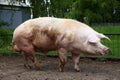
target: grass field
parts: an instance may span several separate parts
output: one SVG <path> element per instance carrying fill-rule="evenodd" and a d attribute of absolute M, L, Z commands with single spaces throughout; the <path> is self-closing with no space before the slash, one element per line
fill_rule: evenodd
<path fill-rule="evenodd" d="M 101 26 L 97 27 L 95 26 L 91 28 L 93 28 L 93 29 L 101 33 L 108 34 L 120 34 L 120 26 Z"/>
<path fill-rule="evenodd" d="M 106 57 L 115 57 L 120 58 L 120 49 L 119 51 L 120 47 L 120 26 L 106 26 L 102 27 L 98 26 L 100 27 L 91 27 L 93 28 L 97 31 L 101 33 L 107 34 L 105 35 L 108 36 L 111 40 L 112 41 L 102 40 L 102 43 L 106 45 L 110 48 L 110 52 L 109 55 L 105 56 Z M 10 54 L 8 55 L 12 55 L 9 53 L 11 53 L 15 52 L 13 50 L 12 38 L 12 35 L 5 35 L 8 34 L 12 34 L 12 30 L 5 30 L 5 31 L 0 29 L 0 53 L 8 53 Z M 56 51 L 50 51 L 49 54 L 56 55 Z M 4 32 L 4 36 L 1 36 L 1 32 L 3 32 L 2 35 Z M 0 54 L 1 57 L 3 54 Z"/>

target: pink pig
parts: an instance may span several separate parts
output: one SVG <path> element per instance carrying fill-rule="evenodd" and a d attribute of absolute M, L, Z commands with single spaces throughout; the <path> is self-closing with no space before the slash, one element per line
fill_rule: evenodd
<path fill-rule="evenodd" d="M 67 60 L 67 56 L 66 55 L 69 50 L 72 54 L 72 58 L 74 65 L 75 70 L 78 71 L 80 70 L 79 66 L 79 62 L 80 54 L 84 53 L 96 55 L 102 54 L 101 55 L 105 54 L 109 52 L 109 48 L 101 44 L 100 40 L 103 38 L 110 40 L 109 39 L 109 38 L 104 35 L 99 33 L 95 31 L 87 25 L 83 23 L 79 22 L 75 20 L 69 19 L 56 18 L 50 17 L 39 17 L 41 18 L 31 19 L 23 23 L 16 28 L 14 32 L 13 37 L 14 49 L 19 52 L 22 52 L 24 57 L 24 66 L 28 68 L 30 68 L 30 65 L 28 64 L 28 60 L 32 60 L 36 68 L 40 68 L 39 63 L 36 57 L 35 56 L 35 51 L 41 52 L 45 53 L 51 50 L 57 50 L 60 62 L 59 67 L 59 71 L 61 71 L 62 73 L 65 64 Z"/>

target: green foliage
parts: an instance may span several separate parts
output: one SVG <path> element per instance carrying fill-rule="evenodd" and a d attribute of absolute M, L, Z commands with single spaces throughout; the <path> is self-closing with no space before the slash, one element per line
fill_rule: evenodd
<path fill-rule="evenodd" d="M 30 0 L 30 1 L 32 8 L 33 18 L 35 18 L 41 16 L 47 16 L 46 8 L 47 6 L 44 1 L 45 0 Z"/>
<path fill-rule="evenodd" d="M 4 29 L 0 27 L 0 53 L 7 50 L 10 50 L 12 51 L 12 37 L 13 30 L 8 29 Z M 11 48 L 11 49 L 10 49 L 10 48 Z"/>
<path fill-rule="evenodd" d="M 118 1 L 116 0 L 108 0 L 110 1 L 106 0 L 75 0 L 77 1 L 73 4 L 72 9 L 66 16 L 72 18 L 73 18 L 86 23 L 89 24 L 93 22 L 98 22 L 96 23 L 101 22 L 110 22 L 114 21 L 112 19 L 114 18 L 115 19 L 114 17 L 118 15 L 119 14 L 115 14 L 119 11 L 116 10 L 120 9 L 119 6 L 120 5 Z M 117 16 L 116 18 L 118 19 Z M 119 15 L 120 17 L 120 14 Z"/>
<path fill-rule="evenodd" d="M 63 17 L 76 19 L 78 20 L 87 23 L 85 24 L 90 24 L 94 22 L 96 23 L 103 22 L 101 23 L 106 22 L 119 22 L 120 20 L 120 1 L 118 0 L 63 0 L 65 1 L 61 0 L 30 0 L 31 8 L 32 8 L 33 18 L 35 18 L 41 16 L 46 16 Z M 10 4 L 14 4 L 17 1 L 20 3 L 23 3 L 21 2 L 25 0 L 11 0 L 10 0 Z"/>
<path fill-rule="evenodd" d="M 71 6 L 73 2 L 74 1 L 76 0 L 68 0 L 70 1 L 66 0 L 62 1 L 64 0 L 50 0 L 50 3 L 49 0 L 30 0 L 30 1 L 32 8 L 33 18 L 35 18 L 41 16 L 52 16 L 59 17 L 63 17 L 69 12 L 71 7 L 73 6 Z"/>
<path fill-rule="evenodd" d="M 71 6 L 74 1 L 75 0 L 68 0 L 70 1 L 66 0 L 62 1 L 64 0 L 51 0 L 50 8 L 50 12 L 51 16 L 60 17 L 65 17 L 65 16 L 70 10 L 72 6 Z"/>
<path fill-rule="evenodd" d="M 9 29 L 4 29 L 0 27 L 0 34 L 12 34 L 13 32 L 13 30 Z"/>

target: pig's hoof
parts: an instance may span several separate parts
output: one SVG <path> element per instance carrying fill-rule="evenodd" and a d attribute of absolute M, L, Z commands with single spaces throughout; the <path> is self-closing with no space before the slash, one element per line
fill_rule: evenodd
<path fill-rule="evenodd" d="M 35 64 L 35 66 L 36 70 L 40 70 L 40 64 Z"/>
<path fill-rule="evenodd" d="M 39 70 L 40 70 L 40 67 L 37 67 L 34 69 Z"/>
<path fill-rule="evenodd" d="M 28 65 L 29 64 L 24 64 L 24 67 L 28 69 L 32 69 L 32 66 Z"/>
<path fill-rule="evenodd" d="M 75 69 L 76 72 L 80 72 L 80 69 Z"/>
<path fill-rule="evenodd" d="M 60 72 L 64 72 L 64 70 L 60 68 L 59 71 Z"/>

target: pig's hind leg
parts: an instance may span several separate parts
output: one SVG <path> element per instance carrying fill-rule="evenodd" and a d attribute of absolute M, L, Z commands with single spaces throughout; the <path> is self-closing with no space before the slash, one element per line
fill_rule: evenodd
<path fill-rule="evenodd" d="M 34 64 L 37 69 L 39 69 L 40 68 L 39 63 L 36 57 L 35 56 L 34 46 L 28 41 L 25 39 L 22 40 L 25 42 L 21 43 L 22 47 L 21 49 L 23 53 L 24 59 L 24 66 L 28 68 L 32 68 L 31 67 L 28 63 L 29 60 L 31 60 Z"/>
<path fill-rule="evenodd" d="M 23 51 L 24 61 L 24 66 L 28 68 L 32 68 L 31 67 L 28 63 L 29 60 L 31 60 L 34 64 L 37 70 L 38 69 L 40 68 L 39 63 L 36 57 L 35 56 L 34 50 L 32 46 L 33 45 L 29 45 L 26 49 L 26 50 Z"/>

